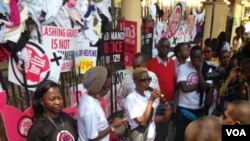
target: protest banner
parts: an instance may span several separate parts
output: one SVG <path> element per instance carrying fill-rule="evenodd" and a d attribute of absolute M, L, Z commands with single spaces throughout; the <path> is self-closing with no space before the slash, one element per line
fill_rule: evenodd
<path fill-rule="evenodd" d="M 72 65 L 73 61 L 72 60 L 74 56 L 73 53 L 74 53 L 74 49 L 77 45 L 77 36 L 78 32 L 77 29 L 69 29 L 51 26 L 42 26 L 41 32 L 42 38 L 42 42 L 43 46 L 45 46 L 53 50 L 53 51 L 57 51 L 63 54 L 64 56 L 63 63 L 61 67 L 61 72 L 65 72 L 70 71 L 73 64 Z"/>
<path fill-rule="evenodd" d="M 187 41 L 193 41 L 195 37 L 197 32 L 196 29 L 196 24 L 197 20 L 195 15 L 189 15 L 187 20 L 186 21 L 186 37 L 185 37 Z"/>
<path fill-rule="evenodd" d="M 175 34 L 171 39 L 170 37 L 170 45 L 171 47 L 175 47 L 178 43 L 184 42 L 188 42 L 186 39 L 186 29 L 185 22 L 183 21 L 181 21 L 179 26 Z"/>
<path fill-rule="evenodd" d="M 123 110 L 124 110 L 124 102 L 126 95 L 124 95 L 123 90 L 124 92 L 124 88 L 122 84 L 123 80 L 126 75 L 131 73 L 130 71 L 126 69 L 127 70 L 123 70 L 115 71 L 112 75 L 112 93 L 110 90 L 108 94 L 104 96 L 104 99 L 106 104 L 105 108 L 106 107 L 107 116 L 108 116 L 112 113 L 116 111 Z"/>
<path fill-rule="evenodd" d="M 171 15 L 169 19 L 168 31 L 167 34 L 168 32 L 168 37 L 171 38 L 175 36 L 173 35 L 175 35 L 177 31 L 179 26 L 182 19 L 184 9 L 184 6 L 182 2 L 179 2 L 175 3 L 174 7 L 171 13 Z"/>
<path fill-rule="evenodd" d="M 136 52 L 137 48 L 137 23 L 132 21 L 122 20 L 118 20 L 118 26 L 119 30 L 124 31 L 125 35 L 124 41 L 125 55 L 125 65 L 128 66 L 132 66 L 132 60 L 133 56 Z"/>
<path fill-rule="evenodd" d="M 4 128 L 3 128 L 5 132 L 2 133 L 5 134 L 8 141 L 25 141 L 28 139 L 24 138 L 27 136 L 29 128 L 33 123 L 31 119 L 32 118 L 23 118 L 22 119 L 23 115 L 22 111 L 15 107 L 6 104 L 6 93 L 4 92 L 0 92 L 0 116 L 2 119 Z"/>
<path fill-rule="evenodd" d="M 37 85 L 41 82 L 48 79 L 58 82 L 60 74 L 60 70 L 62 63 L 63 59 L 63 55 L 61 53 L 54 51 L 54 53 L 51 49 L 44 46 L 34 41 L 30 40 L 25 46 L 22 51 L 25 55 L 25 60 L 20 59 L 17 62 L 14 58 L 10 58 L 9 62 L 8 71 L 8 80 L 16 84 L 27 88 L 30 90 L 34 91 Z"/>
<path fill-rule="evenodd" d="M 103 55 L 105 64 L 110 64 L 110 61 L 113 64 L 124 64 L 124 39 L 125 35 L 123 31 L 109 31 L 111 32 L 106 32 L 103 37 L 104 42 L 103 45 Z"/>

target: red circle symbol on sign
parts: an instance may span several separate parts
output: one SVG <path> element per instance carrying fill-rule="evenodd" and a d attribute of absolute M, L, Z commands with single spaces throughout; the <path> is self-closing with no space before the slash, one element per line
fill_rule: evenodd
<path fill-rule="evenodd" d="M 168 29 L 168 33 L 169 37 L 173 37 L 178 29 L 179 26 L 181 21 L 182 15 L 182 7 L 181 3 L 177 3 L 175 7 L 170 18 L 170 20 Z"/>

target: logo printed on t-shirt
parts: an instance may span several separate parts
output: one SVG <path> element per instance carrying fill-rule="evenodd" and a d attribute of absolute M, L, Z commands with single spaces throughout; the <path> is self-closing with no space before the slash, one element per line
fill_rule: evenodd
<path fill-rule="evenodd" d="M 55 141 L 75 141 L 74 138 L 71 133 L 65 130 L 63 130 L 59 132 L 57 136 L 57 140 Z"/>
<path fill-rule="evenodd" d="M 188 85 L 191 85 L 199 83 L 198 82 L 198 76 L 196 72 L 193 72 L 189 74 L 187 79 Z"/>

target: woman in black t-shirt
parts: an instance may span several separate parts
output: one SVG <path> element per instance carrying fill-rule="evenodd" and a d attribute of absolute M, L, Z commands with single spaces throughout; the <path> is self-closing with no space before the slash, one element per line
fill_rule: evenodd
<path fill-rule="evenodd" d="M 28 133 L 27 141 L 77 141 L 77 130 L 76 121 L 66 113 L 62 112 L 63 104 L 62 92 L 58 84 L 52 81 L 48 80 L 38 86 L 34 94 L 34 96 L 32 106 L 34 114 L 34 116 L 33 114 L 34 123 L 31 127 Z"/>

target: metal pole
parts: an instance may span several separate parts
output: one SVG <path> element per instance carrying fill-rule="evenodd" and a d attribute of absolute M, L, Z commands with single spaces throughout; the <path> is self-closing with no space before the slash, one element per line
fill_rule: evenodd
<path fill-rule="evenodd" d="M 23 81 L 23 86 L 25 90 L 25 95 L 28 108 L 30 105 L 30 97 L 27 85 L 26 73 L 25 68 L 25 62 L 26 61 L 22 60 L 21 69 L 22 67 Z"/>

